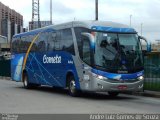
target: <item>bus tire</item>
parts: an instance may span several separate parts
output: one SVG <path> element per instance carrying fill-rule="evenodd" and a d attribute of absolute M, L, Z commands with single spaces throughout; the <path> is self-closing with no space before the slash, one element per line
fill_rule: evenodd
<path fill-rule="evenodd" d="M 29 89 L 32 87 L 30 83 L 29 82 L 27 73 L 24 73 L 23 76 L 23 84 L 24 88 Z"/>
<path fill-rule="evenodd" d="M 119 92 L 108 92 L 109 96 L 112 97 L 117 97 L 119 94 Z"/>
<path fill-rule="evenodd" d="M 70 95 L 74 97 L 78 97 L 79 96 L 79 92 L 76 88 L 76 85 L 75 80 L 73 76 L 69 76 L 68 79 L 69 84 L 68 82 L 69 95 Z"/>

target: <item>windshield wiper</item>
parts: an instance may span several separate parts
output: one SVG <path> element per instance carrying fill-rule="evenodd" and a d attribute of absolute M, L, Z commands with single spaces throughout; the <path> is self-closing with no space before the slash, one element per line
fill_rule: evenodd
<path fill-rule="evenodd" d="M 96 68 L 99 68 L 103 70 L 107 70 L 108 69 L 104 67 L 99 65 L 95 65 Z"/>

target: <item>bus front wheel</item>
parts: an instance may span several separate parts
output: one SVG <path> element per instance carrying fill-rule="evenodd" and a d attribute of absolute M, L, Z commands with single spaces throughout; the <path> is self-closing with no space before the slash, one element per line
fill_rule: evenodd
<path fill-rule="evenodd" d="M 76 85 L 75 80 L 73 76 L 70 76 L 68 79 L 69 83 L 68 86 L 69 90 L 69 94 L 74 97 L 77 97 L 79 95 L 79 91 L 76 89 Z"/>

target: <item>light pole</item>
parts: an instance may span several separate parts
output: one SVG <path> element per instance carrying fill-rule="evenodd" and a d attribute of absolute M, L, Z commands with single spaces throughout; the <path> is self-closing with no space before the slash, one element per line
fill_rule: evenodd
<path fill-rule="evenodd" d="M 52 0 L 50 0 L 50 21 L 52 25 Z"/>
<path fill-rule="evenodd" d="M 95 0 L 95 20 L 98 21 L 98 0 Z"/>
<path fill-rule="evenodd" d="M 132 15 L 130 15 L 130 28 L 132 25 Z"/>
<path fill-rule="evenodd" d="M 143 34 L 143 23 L 141 23 L 141 37 Z"/>

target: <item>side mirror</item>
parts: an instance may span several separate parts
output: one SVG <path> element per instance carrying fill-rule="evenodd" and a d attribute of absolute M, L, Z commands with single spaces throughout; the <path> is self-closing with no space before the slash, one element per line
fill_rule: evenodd
<path fill-rule="evenodd" d="M 148 54 L 147 53 L 147 52 L 151 52 L 151 44 L 149 44 L 146 38 L 142 36 L 137 37 L 140 39 L 138 40 L 142 40 L 145 41 L 146 45 L 147 43 L 146 50 L 143 50 L 144 55 Z M 144 51 L 145 51 L 145 52 L 144 53 Z"/>
<path fill-rule="evenodd" d="M 91 46 L 92 47 L 90 48 L 95 50 L 95 40 L 94 36 L 90 33 L 87 33 L 85 32 L 80 34 L 82 35 L 89 38 Z"/>

